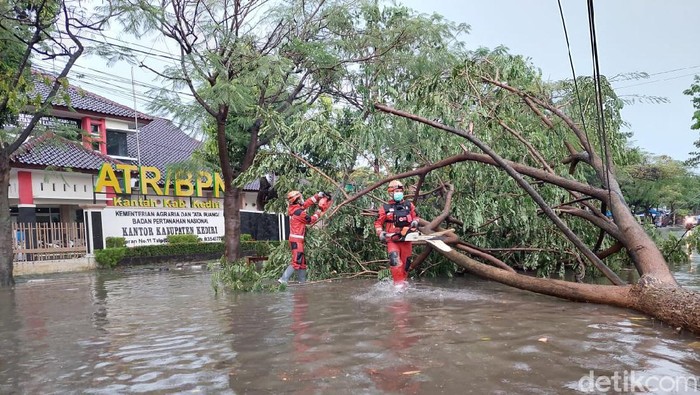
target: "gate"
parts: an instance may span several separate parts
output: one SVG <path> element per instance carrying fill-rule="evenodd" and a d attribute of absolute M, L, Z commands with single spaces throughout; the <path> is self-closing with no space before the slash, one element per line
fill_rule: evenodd
<path fill-rule="evenodd" d="M 13 223 L 13 251 L 15 261 L 36 261 L 77 258 L 85 256 L 87 252 L 86 246 L 85 227 L 83 223 Z"/>

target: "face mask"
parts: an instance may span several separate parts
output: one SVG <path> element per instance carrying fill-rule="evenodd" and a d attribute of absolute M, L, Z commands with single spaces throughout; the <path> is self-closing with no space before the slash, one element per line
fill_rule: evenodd
<path fill-rule="evenodd" d="M 403 200 L 404 194 L 403 196 L 403 192 L 394 192 L 393 197 L 394 201 L 398 201 L 396 202 Z"/>

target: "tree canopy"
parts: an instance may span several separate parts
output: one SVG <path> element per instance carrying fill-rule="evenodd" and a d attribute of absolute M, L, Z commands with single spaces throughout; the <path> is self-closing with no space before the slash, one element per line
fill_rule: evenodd
<path fill-rule="evenodd" d="M 684 94 L 692 97 L 693 107 L 695 110 L 692 116 L 693 122 L 690 129 L 696 130 L 700 130 L 700 76 L 696 75 L 693 82 L 690 87 L 683 92 Z M 695 151 L 690 153 L 691 157 L 685 162 L 693 167 L 700 163 L 700 151 Z M 700 149 L 700 138 L 693 143 L 695 147 Z"/>

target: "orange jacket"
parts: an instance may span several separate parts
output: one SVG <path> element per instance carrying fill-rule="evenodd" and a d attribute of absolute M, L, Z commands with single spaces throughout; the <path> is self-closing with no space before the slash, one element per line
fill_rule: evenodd
<path fill-rule="evenodd" d="M 303 239 L 305 234 L 307 225 L 311 225 L 318 221 L 322 212 L 318 211 L 312 215 L 310 215 L 305 211 L 317 202 L 316 196 L 313 196 L 305 200 L 303 204 L 293 204 L 288 207 L 288 214 L 290 217 L 290 233 L 289 238 Z"/>
<path fill-rule="evenodd" d="M 397 202 L 390 200 L 379 208 L 378 216 L 375 222 L 375 230 L 378 236 L 383 231 L 390 233 L 400 232 L 401 228 L 409 226 L 412 221 L 419 218 L 416 213 L 414 204 L 410 201 L 404 200 Z"/>

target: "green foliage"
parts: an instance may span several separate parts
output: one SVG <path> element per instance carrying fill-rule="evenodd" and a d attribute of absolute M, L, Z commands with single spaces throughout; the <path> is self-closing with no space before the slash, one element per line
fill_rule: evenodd
<path fill-rule="evenodd" d="M 129 248 L 125 257 L 163 257 L 200 254 L 219 253 L 223 254 L 224 248 L 223 243 L 180 243 L 138 246 Z"/>
<path fill-rule="evenodd" d="M 694 112 L 692 116 L 693 124 L 691 125 L 691 129 L 696 130 L 700 129 L 700 76 L 696 75 L 693 82 L 689 88 L 683 91 L 684 94 L 691 96 L 694 109 Z M 691 157 L 686 162 L 686 164 L 693 167 L 700 164 L 700 151 L 690 152 Z M 700 138 L 693 143 L 696 148 L 700 148 Z"/>
<path fill-rule="evenodd" d="M 159 92 L 156 109 L 175 112 L 179 121 L 196 123 L 208 138 L 199 156 L 216 168 L 230 171 L 239 187 L 269 172 L 279 176 L 275 185 L 280 197 L 265 207 L 270 211 L 285 212 L 284 190 L 299 189 L 306 197 L 319 190 L 330 191 L 339 201 L 377 181 L 467 151 L 479 153 L 479 149 L 461 138 L 403 118 L 376 113 L 372 104 L 380 102 L 465 131 L 472 124 L 479 139 L 497 151 L 502 158 L 534 167 L 551 169 L 557 175 L 598 187 L 605 181 L 583 162 L 571 173 L 562 159 L 571 156 L 566 143 L 579 150 L 581 144 L 566 124 L 548 112 L 553 124 L 546 126 L 521 97 L 485 83 L 485 78 L 505 82 L 558 107 L 589 133 L 593 150 L 602 155 L 604 145 L 608 147 L 612 162 L 619 166 L 638 165 L 641 153 L 629 147 L 629 134 L 622 131 L 623 122 L 620 112 L 626 102 L 617 96 L 606 77 L 602 81 L 606 142 L 596 127 L 595 89 L 591 77 L 578 77 L 579 96 L 574 90 L 574 81 L 547 82 L 527 57 L 508 53 L 505 48 L 467 50 L 463 40 L 469 26 L 451 23 L 436 15 L 424 16 L 405 7 L 376 1 L 328 2 L 293 0 L 273 9 L 249 35 L 232 37 L 218 18 L 224 15 L 221 5 L 212 5 L 192 29 L 191 37 L 211 37 L 186 46 L 184 62 L 163 72 L 179 89 L 186 80 L 198 96 L 195 105 L 184 105 L 170 87 Z M 454 185 L 450 217 L 456 220 L 458 235 L 473 244 L 492 252 L 509 265 L 544 276 L 556 275 L 578 262 L 581 255 L 505 172 L 482 163 L 461 162 L 431 172 L 423 179 L 413 177 L 403 180 L 407 187 L 421 183 L 421 192 L 428 192 L 416 202 L 420 216 L 429 220 L 441 214 L 446 196 L 445 183 Z M 325 278 L 366 270 L 378 271 L 380 277 L 386 276 L 386 250 L 374 234 L 373 213 L 387 197 L 383 186 L 337 210 L 307 232 L 306 251 L 310 278 Z M 224 265 L 221 283 L 229 283 L 236 290 L 278 275 L 289 262 L 289 248 L 285 243 L 263 252 L 269 259 L 260 273 L 238 265 Z M 173 13 L 145 0 L 139 0 L 121 16 L 129 30 L 139 33 L 168 30 L 171 15 L 190 15 L 187 11 Z M 562 214 L 568 225 L 587 246 L 596 245 L 599 229 L 583 219 Z M 547 204 L 556 207 L 573 199 L 568 191 L 546 184 L 532 183 Z M 429 276 L 454 273 L 454 264 L 434 255 L 424 265 Z M 276 26 L 275 47 L 262 51 L 255 43 L 266 41 L 269 26 Z M 619 269 L 625 263 L 623 258 L 612 258 L 610 265 Z M 680 204 L 670 187 L 665 200 Z M 226 43 L 226 48 L 208 49 L 210 43 Z M 228 163 L 220 163 L 222 149 L 229 155 Z M 613 241 L 605 237 L 600 249 L 610 247 Z M 320 12 L 307 12 L 320 5 Z"/>
<path fill-rule="evenodd" d="M 107 237 L 106 240 L 106 248 L 115 248 L 126 247 L 126 238 L 122 237 Z"/>
<path fill-rule="evenodd" d="M 618 178 L 628 204 L 635 213 L 645 213 L 651 208 L 666 207 L 678 215 L 686 215 L 697 211 L 700 207 L 698 197 L 700 197 L 700 177 L 692 172 L 686 164 L 666 156 L 658 156 L 642 155 L 638 162 L 627 166 L 621 167 Z"/>
<path fill-rule="evenodd" d="M 101 250 L 95 250 L 96 260 L 102 267 L 115 267 L 121 260 L 131 258 L 147 258 L 152 257 L 154 263 L 160 259 L 182 256 L 223 255 L 224 251 L 224 243 L 217 243 L 185 242 L 178 238 L 176 242 L 164 244 L 154 245 L 139 246 L 127 248 L 119 247 L 122 238 L 109 238 L 113 240 L 107 243 L 114 246 Z M 281 243 L 274 241 L 247 241 L 240 244 L 242 250 L 251 252 L 256 256 L 266 256 Z"/>
<path fill-rule="evenodd" d="M 251 169 L 251 159 L 267 148 L 269 155 L 293 155 L 277 168 L 293 165 L 293 171 L 280 186 L 298 181 L 297 175 L 305 171 L 303 167 L 289 161 L 297 152 L 325 170 L 333 168 L 352 172 L 357 156 L 382 158 L 382 142 L 365 133 L 378 125 L 374 119 L 363 121 L 369 115 L 371 103 L 401 95 L 415 77 L 437 64 L 455 64 L 459 58 L 447 49 L 461 50 L 463 44 L 455 38 L 469 29 L 466 25 L 455 25 L 436 15 L 421 15 L 405 7 L 373 0 L 349 1 L 294 0 L 274 3 L 265 15 L 248 20 L 249 14 L 244 11 L 236 15 L 222 3 L 208 4 L 206 13 L 200 12 L 198 4 L 181 0 L 165 3 L 146 0 L 118 1 L 119 18 L 126 30 L 136 35 L 158 32 L 167 38 L 177 37 L 173 45 L 182 49 L 182 62 L 161 71 L 169 86 L 156 92 L 153 110 L 173 113 L 180 124 L 202 132 L 208 137 L 195 159 L 206 162 L 224 174 L 225 182 L 239 187 L 274 169 L 265 167 L 263 159 Z M 174 91 L 188 87 L 197 100 L 186 104 Z M 343 100 L 355 108 L 344 112 L 335 112 L 333 104 Z M 186 35 L 172 34 L 173 26 L 186 25 L 191 33 Z M 231 20 L 236 20 L 237 29 L 227 28 Z M 252 0 L 248 4 L 251 8 L 258 1 Z"/>
<path fill-rule="evenodd" d="M 213 273 L 212 278 L 212 284 L 217 291 L 222 284 L 228 290 L 239 292 L 248 292 L 275 291 L 285 288 L 274 280 L 275 273 L 265 270 L 257 270 L 255 265 L 247 265 L 243 259 L 232 262 L 227 262 L 222 258 L 219 270 Z"/>
<path fill-rule="evenodd" d="M 697 247 L 697 236 L 691 236 L 690 240 L 686 240 L 685 243 L 674 234 L 670 232 L 667 237 L 660 242 L 657 243 L 664 257 L 669 264 L 686 264 L 690 262 L 690 253 L 693 249 L 693 247 Z"/>
<path fill-rule="evenodd" d="M 127 252 L 130 249 L 123 247 L 118 248 L 108 248 L 100 250 L 95 250 L 95 259 L 99 266 L 103 268 L 113 268 L 117 265 L 119 261 L 125 257 Z"/>
<path fill-rule="evenodd" d="M 194 234 L 174 234 L 172 235 L 167 235 L 166 239 L 168 244 L 188 244 L 199 243 L 200 241 L 199 237 Z"/>
<path fill-rule="evenodd" d="M 688 254 L 695 253 L 700 253 L 700 232 L 698 228 L 696 228 L 686 233 L 686 235 L 684 238 L 684 243 L 682 242 L 681 244 L 685 249 Z M 686 261 L 682 261 L 681 263 L 686 263 Z"/>

